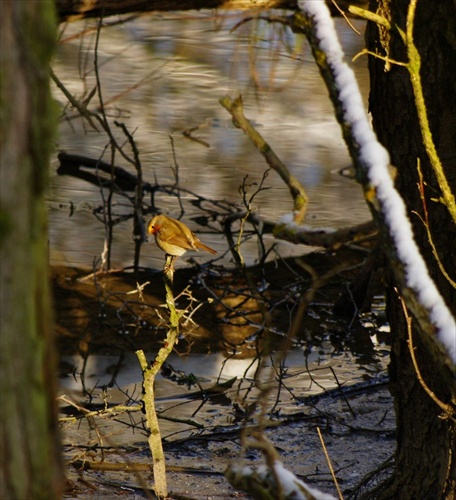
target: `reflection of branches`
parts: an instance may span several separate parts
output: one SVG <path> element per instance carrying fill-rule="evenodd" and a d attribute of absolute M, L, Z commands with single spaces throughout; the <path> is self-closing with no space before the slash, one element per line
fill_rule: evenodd
<path fill-rule="evenodd" d="M 86 119 L 94 129 L 98 130 L 95 119 L 108 136 L 111 150 L 111 160 L 109 164 L 109 169 L 103 169 L 110 175 L 109 194 L 105 200 L 104 191 L 100 191 L 103 201 L 103 213 L 106 236 L 102 265 L 105 270 L 110 268 L 110 260 L 112 245 L 112 229 L 113 225 L 112 212 L 113 187 L 115 183 L 116 171 L 114 165 L 116 152 L 119 152 L 124 159 L 135 167 L 136 171 L 135 197 L 132 199 L 134 223 L 133 236 L 135 243 L 134 269 L 137 270 L 139 263 L 140 251 L 142 242 L 146 241 L 145 231 L 142 214 L 142 199 L 143 195 L 142 176 L 142 170 L 138 151 L 132 136 L 124 125 L 115 121 L 115 125 L 121 128 L 127 138 L 133 153 L 133 159 L 123 151 L 123 146 L 118 143 L 112 132 L 106 113 L 99 70 L 98 53 L 102 23 L 102 18 L 100 16 L 96 33 L 94 52 L 94 71 L 96 83 L 95 88 L 99 103 L 99 113 L 95 113 L 88 110 L 88 105 L 95 92 L 91 91 L 82 104 L 68 91 L 51 69 L 51 77 L 74 108 L 78 110 L 81 116 Z M 98 184 L 102 187 L 102 181 L 98 180 Z M 98 163 L 96 163 L 97 173 L 98 179 Z"/>
<path fill-rule="evenodd" d="M 184 212 L 183 204 L 181 197 L 181 193 L 179 189 L 180 182 L 179 171 L 179 165 L 176 154 L 173 136 L 169 135 L 173 157 L 174 167 L 172 167 L 172 171 L 175 179 L 175 187 L 177 191 L 177 196 L 180 208 L 180 214 L 178 218 L 179 220 L 183 216 Z"/>
<path fill-rule="evenodd" d="M 135 245 L 134 262 L 133 266 L 135 271 L 137 271 L 139 264 L 141 246 L 143 242 L 147 241 L 146 232 L 143 217 L 143 199 L 144 193 L 142 175 L 142 168 L 137 147 L 135 142 L 132 136 L 124 124 L 114 121 L 115 125 L 121 128 L 124 133 L 127 137 L 134 155 L 134 164 L 137 175 L 135 190 L 134 205 L 134 223 L 133 236 Z"/>
<path fill-rule="evenodd" d="M 244 224 L 252 211 L 252 204 L 254 199 L 260 192 L 269 188 L 263 186 L 267 178 L 270 169 L 268 169 L 263 172 L 262 178 L 256 189 L 248 198 L 245 188 L 245 178 L 242 187 L 241 185 L 241 190 L 243 198 L 243 203 L 247 210 L 246 215 L 242 220 Z M 254 230 L 257 236 L 257 240 L 259 256 L 259 264 L 261 268 L 263 268 L 268 252 L 266 252 L 265 245 L 263 239 L 263 222 L 259 218 L 257 223 L 253 218 L 251 221 Z M 240 232 L 239 237 L 242 236 Z"/>

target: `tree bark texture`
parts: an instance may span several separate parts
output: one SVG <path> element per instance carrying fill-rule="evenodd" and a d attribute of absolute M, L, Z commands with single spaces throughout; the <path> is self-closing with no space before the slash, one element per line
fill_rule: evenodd
<path fill-rule="evenodd" d="M 55 43 L 56 31 L 54 4 L 52 0 L 28 1 L 3 0 L 0 5 L 1 79 L 0 110 L 1 114 L 0 137 L 1 176 L 0 191 L 0 328 L 1 438 L 0 499 L 58 499 L 62 493 L 62 473 L 55 392 L 56 371 L 54 362 L 49 285 L 47 237 L 47 219 L 45 200 L 50 155 L 57 114 L 50 96 L 49 65 Z"/>
<path fill-rule="evenodd" d="M 371 83 L 370 106 L 375 130 L 382 144 L 389 150 L 392 163 L 398 170 L 397 186 L 405 201 L 413 227 L 416 240 L 427 263 L 432 277 L 451 311 L 456 314 L 456 291 L 441 271 L 432 251 L 425 225 L 417 214 L 425 220 L 425 209 L 420 196 L 417 162 L 419 158 L 424 180 L 425 205 L 429 218 L 429 227 L 440 261 L 452 280 L 456 280 L 456 226 L 445 206 L 439 202 L 440 190 L 423 145 L 409 73 L 405 67 L 392 64 L 389 69 L 382 60 L 370 56 L 369 65 Z M 408 336 L 402 306 L 394 289 L 395 283 L 391 276 L 388 289 L 388 312 L 394 339 L 389 370 L 397 420 L 396 470 L 391 482 L 381 498 L 422 499 L 455 498 L 456 480 L 455 445 L 456 430 L 454 420 L 441 418 L 443 412 L 424 391 L 416 376 L 407 344 Z M 442 0 L 436 3 L 418 0 L 413 39 L 421 56 L 421 77 L 432 135 L 452 191 L 456 192 L 456 24 L 455 0 Z M 413 337 L 418 364 L 424 381 L 441 401 L 454 406 L 456 399 L 455 380 L 442 359 L 432 355 L 426 344 L 426 339 L 413 327 Z M 378 29 L 376 25 L 369 23 L 366 37 L 369 49 L 396 61 L 407 61 L 405 45 L 397 33 Z M 378 12 L 405 31 L 409 0 L 381 0 L 371 2 L 371 10 Z"/>

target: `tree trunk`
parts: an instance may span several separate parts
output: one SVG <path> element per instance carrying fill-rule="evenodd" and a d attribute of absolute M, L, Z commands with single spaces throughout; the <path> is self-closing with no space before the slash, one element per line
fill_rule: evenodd
<path fill-rule="evenodd" d="M 397 419 L 397 445 L 395 474 L 381 498 L 421 499 L 455 498 L 456 482 L 456 428 L 454 418 L 454 404 L 456 400 L 455 380 L 442 361 L 431 355 L 417 330 L 413 327 L 413 339 L 419 368 L 424 381 L 440 400 L 453 407 L 453 419 L 442 418 L 442 411 L 426 393 L 417 378 L 409 352 L 407 328 L 401 304 L 394 289 L 394 281 L 391 277 L 388 289 L 388 313 L 394 338 L 389 369 Z M 406 203 L 417 242 L 426 261 L 432 277 L 451 311 L 456 313 L 456 290 L 441 271 L 432 251 L 425 225 L 418 214 L 425 220 L 425 206 L 429 217 L 429 229 L 441 263 L 452 280 L 456 281 L 456 226 L 445 206 L 438 201 L 441 192 L 424 148 L 409 74 L 406 68 L 392 64 L 388 71 L 383 60 L 370 57 L 369 64 L 371 83 L 370 106 L 375 130 L 380 140 L 390 152 L 392 163 L 398 170 L 397 186 Z M 421 77 L 431 130 L 437 150 L 453 193 L 456 193 L 456 37 L 456 21 L 454 0 L 442 0 L 438 2 L 418 1 L 415 21 L 414 40 L 421 57 Z M 407 61 L 405 45 L 397 33 L 380 30 L 369 22 L 367 34 L 368 48 L 397 61 Z M 371 10 L 382 14 L 405 31 L 409 0 L 371 2 Z M 417 161 L 419 158 L 424 179 L 425 205 L 420 197 Z"/>
<path fill-rule="evenodd" d="M 1 79 L 0 110 L 1 114 L 0 143 L 1 172 L 0 195 L 0 263 L 1 344 L 0 357 L 1 393 L 1 446 L 0 499 L 55 499 L 61 497 L 62 476 L 55 395 L 56 370 L 54 361 L 48 271 L 47 220 L 45 201 L 50 152 L 57 115 L 54 111 L 50 95 L 48 67 L 55 43 L 56 29 L 53 0 L 27 1 L 3 0 L 0 7 Z"/>

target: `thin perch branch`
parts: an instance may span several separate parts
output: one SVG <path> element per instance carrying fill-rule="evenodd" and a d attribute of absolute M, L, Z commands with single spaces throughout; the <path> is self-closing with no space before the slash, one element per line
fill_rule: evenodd
<path fill-rule="evenodd" d="M 168 260 L 166 260 L 164 271 L 164 280 L 166 292 L 166 301 L 170 314 L 170 326 L 163 346 L 159 351 L 154 361 L 150 366 L 147 361 L 144 353 L 141 349 L 136 352 L 143 374 L 143 394 L 142 399 L 146 415 L 147 425 L 149 429 L 149 446 L 152 452 L 155 487 L 156 494 L 160 498 L 166 498 L 168 493 L 167 488 L 165 458 L 163 450 L 157 415 L 155 408 L 155 394 L 154 389 L 155 377 L 159 373 L 162 366 L 172 351 L 178 339 L 179 329 L 179 315 L 175 307 L 174 298 L 172 289 L 174 270 L 172 266 L 168 266 Z"/>

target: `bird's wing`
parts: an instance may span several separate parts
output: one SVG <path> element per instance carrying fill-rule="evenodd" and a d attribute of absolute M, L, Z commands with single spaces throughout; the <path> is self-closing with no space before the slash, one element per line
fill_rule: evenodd
<path fill-rule="evenodd" d="M 160 239 L 165 242 L 187 249 L 196 249 L 196 248 L 192 241 L 185 233 L 178 224 L 175 224 L 174 221 L 168 221 L 167 224 L 160 229 Z"/>

